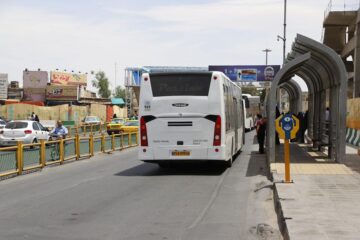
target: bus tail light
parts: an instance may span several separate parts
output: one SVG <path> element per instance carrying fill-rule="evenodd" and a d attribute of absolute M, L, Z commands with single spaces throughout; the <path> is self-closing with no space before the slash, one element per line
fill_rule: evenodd
<path fill-rule="evenodd" d="M 140 122 L 140 134 L 141 142 L 141 146 L 148 146 L 148 140 L 147 135 L 146 122 L 144 118 L 145 117 L 141 117 Z"/>
<path fill-rule="evenodd" d="M 215 123 L 214 131 L 214 135 L 213 146 L 220 146 L 221 144 L 221 117 L 219 116 L 217 116 Z"/>

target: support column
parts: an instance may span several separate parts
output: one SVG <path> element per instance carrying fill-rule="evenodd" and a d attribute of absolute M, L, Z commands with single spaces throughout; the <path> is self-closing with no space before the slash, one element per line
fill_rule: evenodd
<path fill-rule="evenodd" d="M 355 47 L 354 54 L 354 60 L 353 58 L 354 66 L 354 81 L 353 98 L 355 98 L 360 97 L 360 31 L 360 24 L 359 19 L 360 21 L 359 14 L 358 13 L 358 17 L 356 25 Z"/>

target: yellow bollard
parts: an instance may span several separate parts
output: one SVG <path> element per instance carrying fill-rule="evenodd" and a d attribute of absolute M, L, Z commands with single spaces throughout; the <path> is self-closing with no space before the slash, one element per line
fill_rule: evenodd
<path fill-rule="evenodd" d="M 291 183 L 290 176 L 290 153 L 289 155 L 290 150 L 289 139 L 285 139 L 284 142 L 284 150 L 285 172 L 285 182 L 287 183 Z"/>
<path fill-rule="evenodd" d="M 94 156 L 94 139 L 93 134 L 90 134 L 89 143 L 89 150 L 90 152 L 89 151 L 90 156 Z"/>
<path fill-rule="evenodd" d="M 60 164 L 62 164 L 64 160 L 64 139 L 60 139 L 59 144 L 59 150 L 60 160 Z"/>
<path fill-rule="evenodd" d="M 105 152 L 105 136 L 106 135 L 102 134 L 101 139 L 101 148 L 102 152 Z"/>
<path fill-rule="evenodd" d="M 111 141 L 112 140 L 111 144 L 112 146 L 112 151 L 115 151 L 115 138 L 114 131 L 111 136 L 112 137 Z"/>
<path fill-rule="evenodd" d="M 76 160 L 79 160 L 80 158 L 80 138 L 78 134 L 76 134 L 75 137 L 75 148 L 76 156 Z"/>
<path fill-rule="evenodd" d="M 23 145 L 21 141 L 18 141 L 17 144 L 17 153 L 16 151 L 17 161 L 18 175 L 21 175 L 22 174 L 23 166 Z"/>
<path fill-rule="evenodd" d="M 130 132 L 128 135 L 128 147 L 130 147 L 132 145 L 131 134 Z"/>
<path fill-rule="evenodd" d="M 42 139 L 40 141 L 41 144 L 40 149 L 40 164 L 42 168 L 44 168 L 46 164 L 46 148 L 45 141 L 46 140 Z"/>

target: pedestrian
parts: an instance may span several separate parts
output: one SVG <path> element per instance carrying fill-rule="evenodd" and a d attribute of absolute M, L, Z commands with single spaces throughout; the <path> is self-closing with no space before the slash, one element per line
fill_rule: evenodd
<path fill-rule="evenodd" d="M 40 122 L 38 115 L 35 115 L 34 121 L 39 122 Z"/>
<path fill-rule="evenodd" d="M 264 149 L 264 145 L 266 132 L 267 119 L 265 118 L 261 118 L 259 123 L 257 127 L 257 136 L 259 147 L 259 153 L 261 154 L 265 153 Z"/>
<path fill-rule="evenodd" d="M 34 121 L 35 121 L 35 113 L 33 111 L 31 115 L 31 120 Z"/>
<path fill-rule="evenodd" d="M 325 113 L 325 120 L 327 123 L 330 119 L 330 112 L 329 107 L 327 107 Z"/>
<path fill-rule="evenodd" d="M 255 126 L 256 134 L 258 131 L 258 126 L 260 125 L 262 117 L 262 115 L 258 113 L 259 114 L 256 114 Z"/>
<path fill-rule="evenodd" d="M 299 122 L 299 129 L 296 135 L 296 138 L 297 142 L 302 143 L 304 142 L 304 138 L 302 129 L 304 124 L 304 114 L 302 112 L 298 112 L 297 116 L 296 117 L 298 118 Z"/>
<path fill-rule="evenodd" d="M 116 112 L 114 115 L 113 113 L 113 119 L 117 118 Z"/>

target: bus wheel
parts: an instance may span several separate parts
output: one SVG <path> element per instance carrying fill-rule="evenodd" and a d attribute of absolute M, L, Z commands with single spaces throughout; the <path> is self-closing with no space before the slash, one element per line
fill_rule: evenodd
<path fill-rule="evenodd" d="M 225 161 L 225 167 L 227 168 L 231 168 L 232 167 L 233 159 L 234 158 L 231 158 L 227 161 Z"/>

